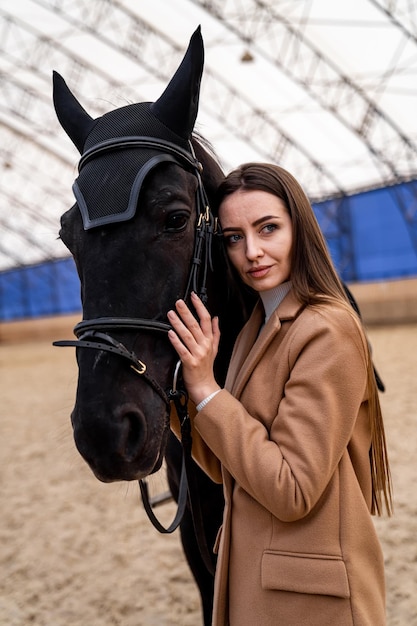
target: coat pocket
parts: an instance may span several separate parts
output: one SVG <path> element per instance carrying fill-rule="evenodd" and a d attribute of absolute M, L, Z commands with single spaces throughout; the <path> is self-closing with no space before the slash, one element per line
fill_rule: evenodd
<path fill-rule="evenodd" d="M 335 556 L 304 554 L 299 554 L 267 550 L 263 553 L 261 569 L 261 580 L 262 588 L 266 590 L 277 590 L 308 594 L 315 594 L 349 598 L 350 592 L 345 564 L 341 558 Z"/>

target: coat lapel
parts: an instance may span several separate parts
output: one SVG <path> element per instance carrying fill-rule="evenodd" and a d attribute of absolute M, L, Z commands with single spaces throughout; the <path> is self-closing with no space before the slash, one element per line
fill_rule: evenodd
<path fill-rule="evenodd" d="M 230 365 L 226 382 L 226 387 L 235 397 L 239 398 L 251 374 L 270 344 L 281 328 L 282 321 L 293 319 L 303 307 L 295 297 L 292 291 L 290 291 L 269 319 L 266 325 L 258 332 L 263 322 L 264 313 L 262 303 L 258 302 L 249 320 L 242 330 L 236 342 Z"/>

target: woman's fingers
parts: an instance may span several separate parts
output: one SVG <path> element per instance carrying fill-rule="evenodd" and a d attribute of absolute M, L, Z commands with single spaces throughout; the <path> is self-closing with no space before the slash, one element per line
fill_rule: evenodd
<path fill-rule="evenodd" d="M 197 340 L 201 337 L 202 330 L 198 321 L 191 312 L 186 303 L 182 300 L 178 300 L 175 305 L 177 313 L 180 318 L 183 325 L 186 330 L 190 332 L 193 337 Z M 178 324 L 179 328 L 181 328 L 181 324 Z"/>
<path fill-rule="evenodd" d="M 179 357 L 183 360 L 189 354 L 189 350 L 184 344 L 178 335 L 174 330 L 168 330 L 168 336 Z"/>
<path fill-rule="evenodd" d="M 213 348 L 216 354 L 217 354 L 220 339 L 219 318 L 216 316 L 211 320 L 213 337 Z"/>
<path fill-rule="evenodd" d="M 170 310 L 167 315 L 167 316 L 174 330 L 183 343 L 189 347 L 191 347 L 192 343 L 198 341 L 197 337 L 200 330 L 198 323 L 189 311 L 184 303 L 177 302 L 176 305 L 177 312 Z"/>
<path fill-rule="evenodd" d="M 218 347 L 220 334 L 218 321 L 217 317 L 212 320 L 208 311 L 200 299 L 194 294 L 192 298 L 192 302 L 200 321 L 195 318 L 186 304 L 182 300 L 176 301 L 176 311 L 168 311 L 168 317 L 173 329 L 167 333 L 172 345 L 182 361 L 184 381 L 191 399 L 197 403 L 219 387 L 214 377 L 213 366 Z"/>
<path fill-rule="evenodd" d="M 191 297 L 193 305 L 200 320 L 200 327 L 204 334 L 211 334 L 212 330 L 212 319 L 210 314 L 200 298 L 192 291 Z"/>
<path fill-rule="evenodd" d="M 196 319 L 184 301 L 179 299 L 176 303 L 176 312 L 172 311 L 168 311 L 168 318 L 175 330 L 185 343 L 192 337 L 198 344 L 205 338 L 212 340 L 213 332 L 212 320 L 208 311 L 198 296 L 193 291 L 192 298 L 194 307 L 199 318 L 200 322 Z"/>
<path fill-rule="evenodd" d="M 176 303 L 176 311 L 170 310 L 167 315 L 174 332 L 169 332 L 169 337 L 173 346 L 182 360 L 185 359 L 195 364 L 207 358 L 212 361 L 215 357 L 217 353 L 220 335 L 219 327 L 217 318 L 211 318 L 210 314 L 200 298 L 193 293 L 192 295 L 193 305 L 200 321 L 196 319 L 184 301 L 179 299 Z"/>

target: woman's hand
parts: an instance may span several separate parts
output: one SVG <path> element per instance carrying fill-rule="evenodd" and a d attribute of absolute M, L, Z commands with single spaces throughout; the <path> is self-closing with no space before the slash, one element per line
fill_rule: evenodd
<path fill-rule="evenodd" d="M 184 382 L 190 398 L 196 405 L 212 393 L 220 389 L 214 377 L 213 367 L 215 358 L 217 354 L 220 336 L 218 317 L 212 319 L 208 311 L 198 296 L 194 292 L 190 295 L 200 322 L 197 321 L 183 300 L 177 300 L 176 305 L 176 312 L 170 310 L 167 315 L 173 329 L 168 332 L 168 336 L 173 346 L 177 352 L 182 362 Z"/>

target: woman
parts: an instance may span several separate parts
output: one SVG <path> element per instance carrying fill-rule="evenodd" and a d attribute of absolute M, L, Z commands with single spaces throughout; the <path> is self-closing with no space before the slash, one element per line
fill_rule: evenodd
<path fill-rule="evenodd" d="M 193 420 L 193 452 L 197 461 L 214 480 L 223 481 L 226 505 L 218 546 L 213 624 L 237 626 L 382 626 L 385 622 L 385 601 L 383 559 L 370 514 L 382 512 L 383 503 L 391 513 L 391 490 L 383 425 L 369 348 L 359 319 L 350 306 L 333 266 L 312 209 L 298 182 L 287 172 L 275 165 L 245 164 L 227 176 L 219 190 L 219 216 L 228 257 L 239 278 L 261 296 L 251 316 L 236 341 L 224 389 L 217 384 L 212 370 L 220 335 L 218 324 L 194 293 L 192 301 L 199 323 L 182 300 L 168 316 L 173 328 L 168 335 L 183 364 L 184 381 L 197 410 Z"/>

